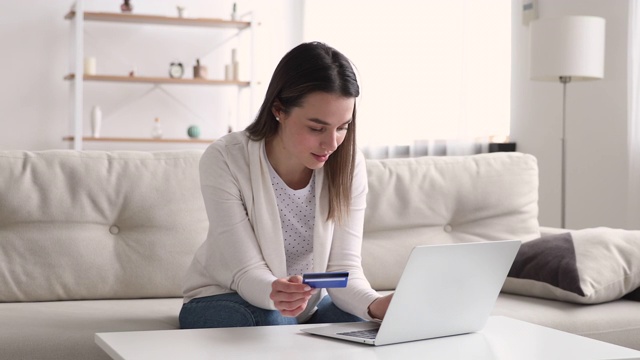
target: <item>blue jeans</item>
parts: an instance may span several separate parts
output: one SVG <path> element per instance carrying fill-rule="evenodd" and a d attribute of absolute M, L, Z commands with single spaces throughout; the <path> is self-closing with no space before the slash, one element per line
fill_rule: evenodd
<path fill-rule="evenodd" d="M 185 329 L 262 326 L 273 325 L 289 325 L 298 324 L 296 318 L 282 316 L 278 310 L 267 310 L 253 306 L 236 293 L 223 294 L 193 299 L 187 303 L 183 305 L 179 316 L 180 328 Z M 316 311 L 306 323 L 331 323 L 364 321 L 363 319 L 343 311 L 333 304 L 331 298 L 327 295 L 318 303 Z"/>

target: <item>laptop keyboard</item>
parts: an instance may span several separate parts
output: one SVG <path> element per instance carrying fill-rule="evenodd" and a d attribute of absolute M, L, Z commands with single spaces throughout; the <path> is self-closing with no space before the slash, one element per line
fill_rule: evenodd
<path fill-rule="evenodd" d="M 362 330 L 337 333 L 340 335 L 350 336 L 355 337 L 367 339 L 375 339 L 377 335 L 379 328 L 374 328 L 376 329 Z"/>

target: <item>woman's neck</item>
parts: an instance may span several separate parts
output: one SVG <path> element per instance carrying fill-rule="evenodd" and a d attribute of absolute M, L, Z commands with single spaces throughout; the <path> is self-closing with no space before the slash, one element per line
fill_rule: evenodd
<path fill-rule="evenodd" d="M 292 189 L 297 190 L 304 188 L 308 185 L 314 170 L 312 170 L 299 163 L 295 162 L 279 140 L 278 136 L 265 140 L 265 149 L 268 160 L 275 171 L 285 183 L 288 186 Z"/>

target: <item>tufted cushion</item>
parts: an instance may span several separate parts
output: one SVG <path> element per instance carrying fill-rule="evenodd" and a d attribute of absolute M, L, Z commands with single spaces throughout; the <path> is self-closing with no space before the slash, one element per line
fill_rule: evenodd
<path fill-rule="evenodd" d="M 367 160 L 369 190 L 365 217 L 363 251 L 363 265 L 367 278 L 376 290 L 394 289 L 411 250 L 415 245 L 509 239 L 530 240 L 540 237 L 538 219 L 538 172 L 536 159 L 532 156 L 520 153 L 493 153 L 467 156 L 405 158 L 401 159 Z"/>
<path fill-rule="evenodd" d="M 198 167 L 201 151 L 145 152 L 79 152 L 67 150 L 52 150 L 39 152 L 9 151 L 0 152 L 0 301 L 47 301 L 52 300 L 181 297 L 182 279 L 196 249 L 205 238 L 208 224 L 199 186 Z"/>

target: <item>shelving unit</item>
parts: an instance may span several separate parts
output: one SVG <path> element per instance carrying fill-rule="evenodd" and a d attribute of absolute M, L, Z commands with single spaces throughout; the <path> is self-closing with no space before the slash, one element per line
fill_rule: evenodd
<path fill-rule="evenodd" d="M 254 58 L 253 50 L 254 26 L 253 21 L 239 21 L 210 18 L 183 18 L 152 15 L 100 12 L 85 12 L 83 0 L 78 0 L 75 5 L 75 9 L 67 13 L 64 18 L 72 22 L 73 27 L 72 56 L 71 71 L 63 78 L 71 83 L 71 108 L 70 119 L 73 130 L 73 135 L 63 137 L 63 141 L 71 141 L 75 150 L 82 150 L 84 142 L 137 142 L 160 143 L 212 143 L 214 139 L 172 139 L 164 138 L 160 139 L 132 137 L 103 137 L 97 138 L 83 135 L 83 94 L 85 81 L 98 82 L 141 83 L 158 85 L 167 84 L 172 84 L 208 86 L 233 86 L 239 88 L 250 88 L 250 103 L 253 103 L 254 83 L 253 59 L 250 66 L 250 81 L 236 81 L 209 79 L 194 79 L 133 76 L 105 75 L 92 75 L 84 74 L 83 60 L 84 56 L 84 21 L 96 21 L 116 23 L 142 24 L 197 27 L 225 29 L 250 30 L 251 41 L 250 54 L 250 59 Z"/>

